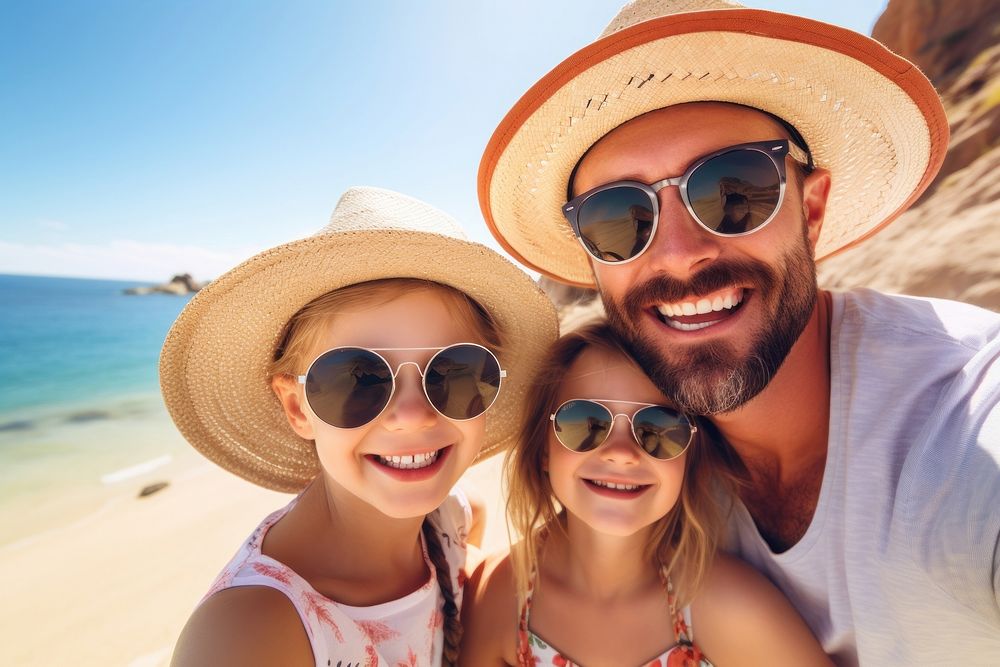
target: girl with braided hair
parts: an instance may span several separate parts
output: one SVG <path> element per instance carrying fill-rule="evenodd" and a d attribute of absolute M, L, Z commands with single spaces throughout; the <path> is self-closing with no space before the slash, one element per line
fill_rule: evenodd
<path fill-rule="evenodd" d="M 220 574 L 182 632 L 173 656 L 173 665 L 290 665 L 394 667 L 456 665 L 462 633 L 460 613 L 474 523 L 469 500 L 456 484 L 469 465 L 508 446 L 514 438 L 529 370 L 556 334 L 555 309 L 529 277 L 493 251 L 467 240 L 452 219 L 421 202 L 383 190 L 356 188 L 345 193 L 326 228 L 314 236 L 266 251 L 219 278 L 192 300 L 170 331 L 161 358 L 161 380 L 168 410 L 185 437 L 210 459 L 256 484 L 297 493 L 295 499 L 263 521 Z"/>

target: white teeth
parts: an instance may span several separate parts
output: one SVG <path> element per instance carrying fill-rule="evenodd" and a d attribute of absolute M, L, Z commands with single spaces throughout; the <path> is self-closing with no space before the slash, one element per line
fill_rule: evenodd
<path fill-rule="evenodd" d="M 667 320 L 667 324 L 672 328 L 683 331 L 692 331 L 708 327 L 718 322 L 718 320 L 716 320 L 705 322 L 688 324 L 676 321 L 671 319 L 672 320 Z"/>
<path fill-rule="evenodd" d="M 590 481 L 595 485 L 616 490 L 633 491 L 638 489 L 641 485 L 624 484 L 594 480 Z"/>
<path fill-rule="evenodd" d="M 730 292 L 723 296 L 717 295 L 711 299 L 703 298 L 696 301 L 663 304 L 657 307 L 658 312 L 666 318 L 671 318 L 681 316 L 690 316 L 698 314 L 706 314 L 731 309 L 740 303 L 743 297 L 743 290 L 739 289 Z M 703 328 L 702 326 L 692 325 L 685 325 L 689 328 L 675 327 L 684 330 L 693 330 L 689 327 L 698 328 Z"/>
<path fill-rule="evenodd" d="M 382 464 L 399 469 L 417 469 L 429 466 L 437 460 L 440 450 L 413 455 L 389 456 L 378 455 L 377 458 Z"/>

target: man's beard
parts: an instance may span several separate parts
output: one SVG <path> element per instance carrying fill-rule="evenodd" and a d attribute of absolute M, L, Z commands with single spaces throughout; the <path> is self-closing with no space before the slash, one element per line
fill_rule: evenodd
<path fill-rule="evenodd" d="M 715 263 L 685 283 L 663 275 L 653 278 L 629 292 L 621 304 L 605 296 L 604 304 L 611 327 L 623 338 L 644 371 L 660 389 L 684 411 L 700 415 L 711 415 L 733 411 L 748 402 L 764 389 L 776 373 L 807 324 L 816 302 L 817 292 L 815 265 L 807 240 L 783 254 L 772 267 L 759 262 L 727 260 Z M 685 346 L 686 352 L 670 358 L 633 325 L 643 317 L 643 309 L 653 303 L 673 303 L 736 285 L 752 286 L 754 299 L 762 308 L 762 321 L 752 336 L 751 350 L 742 357 L 727 342 L 715 341 Z"/>

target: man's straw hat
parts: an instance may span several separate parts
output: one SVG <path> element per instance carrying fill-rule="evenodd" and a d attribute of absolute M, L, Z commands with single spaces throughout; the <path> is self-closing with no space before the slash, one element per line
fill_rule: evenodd
<path fill-rule="evenodd" d="M 949 130 L 941 102 L 930 83 L 916 67 L 870 38 L 842 28 L 801 17 L 747 8 L 724 0 L 638 0 L 625 6 L 597 40 L 566 59 L 532 87 L 503 119 L 486 148 L 480 167 L 478 185 L 481 208 L 495 238 L 522 263 L 556 280 L 583 286 L 594 285 L 588 259 L 561 213 L 571 172 L 588 149 L 612 129 L 651 110 L 693 101 L 732 102 L 768 111 L 793 125 L 805 139 L 817 166 L 831 170 L 833 183 L 816 257 L 827 257 L 869 237 L 900 214 L 927 188 L 944 159 Z"/>
<path fill-rule="evenodd" d="M 312 236 L 273 248 L 251 258 L 212 282 L 189 302 L 168 333 L 160 358 L 160 381 L 165 403 L 179 430 L 194 447 L 223 468 L 264 487 L 284 491 L 300 491 L 320 470 L 313 443 L 294 435 L 270 386 L 267 371 L 290 318 L 309 301 L 338 288 L 378 279 L 404 277 L 423 279 L 449 285 L 469 295 L 489 312 L 502 329 L 508 342 L 499 359 L 507 374 L 496 402 L 487 413 L 486 435 L 478 461 L 509 446 L 518 430 L 524 391 L 547 346 L 557 337 L 558 325 L 553 304 L 527 274 L 494 251 L 467 239 L 459 224 L 445 214 L 418 200 L 390 191 L 372 188 L 352 188 L 342 196 L 327 226 Z"/>

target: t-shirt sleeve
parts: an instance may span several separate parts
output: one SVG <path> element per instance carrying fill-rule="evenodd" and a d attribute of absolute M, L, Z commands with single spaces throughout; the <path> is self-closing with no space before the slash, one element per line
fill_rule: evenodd
<path fill-rule="evenodd" d="M 912 557 L 932 576 L 933 582 L 952 598 L 1000 631 L 1000 365 L 994 348 L 992 355 L 982 355 L 964 368 L 950 388 L 944 393 L 928 424 L 927 436 L 913 451 L 915 457 L 907 461 L 903 477 L 911 483 L 905 488 L 908 523 L 913 529 L 911 540 Z"/>

